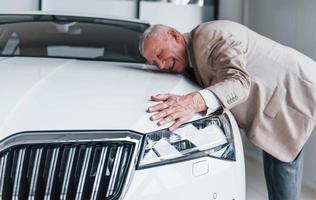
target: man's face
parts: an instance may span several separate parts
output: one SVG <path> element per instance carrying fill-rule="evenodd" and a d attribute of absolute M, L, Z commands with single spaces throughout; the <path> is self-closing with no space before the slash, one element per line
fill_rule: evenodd
<path fill-rule="evenodd" d="M 182 73 L 188 64 L 188 60 L 186 50 L 186 45 L 182 35 L 175 31 L 173 32 L 171 31 L 169 32 L 160 33 L 159 36 L 153 37 L 149 36 L 145 39 L 144 44 L 144 50 L 143 55 L 149 63 L 157 66 L 160 70 L 177 73 Z"/>

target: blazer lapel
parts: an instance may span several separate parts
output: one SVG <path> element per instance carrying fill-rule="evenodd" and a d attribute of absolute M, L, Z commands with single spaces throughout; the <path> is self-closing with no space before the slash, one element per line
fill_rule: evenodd
<path fill-rule="evenodd" d="M 185 71 L 185 74 L 191 78 L 192 80 L 192 74 L 194 77 L 193 81 L 194 79 L 200 86 L 204 86 L 204 85 L 201 78 L 199 73 L 198 70 L 194 56 L 193 51 L 192 44 L 192 40 L 190 38 L 190 34 L 188 33 L 184 33 L 186 34 L 183 34 L 186 44 L 187 48 L 186 48 L 188 56 L 189 65 Z"/>

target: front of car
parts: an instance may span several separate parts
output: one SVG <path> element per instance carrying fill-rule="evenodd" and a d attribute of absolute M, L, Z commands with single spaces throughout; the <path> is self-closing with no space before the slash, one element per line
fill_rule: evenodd
<path fill-rule="evenodd" d="M 149 120 L 150 115 L 145 110 L 153 104 L 148 99 L 151 95 L 166 92 L 183 94 L 200 89 L 192 82 L 182 75 L 162 73 L 145 64 L 137 49 L 139 37 L 148 26 L 145 22 L 116 19 L 45 14 L 2 14 L 0 18 L 0 151 L 0 199 L 98 199 L 151 200 L 180 198 L 185 199 L 245 199 L 245 183 L 243 151 L 238 128 L 233 116 L 229 113 L 219 116 L 196 115 L 192 120 L 173 132 L 168 131 L 167 126 L 159 127 Z"/>

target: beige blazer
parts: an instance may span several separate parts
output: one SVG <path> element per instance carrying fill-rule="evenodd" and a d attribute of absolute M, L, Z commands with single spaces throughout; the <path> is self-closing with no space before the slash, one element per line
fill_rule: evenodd
<path fill-rule="evenodd" d="M 194 69 L 195 77 L 201 86 L 210 90 L 217 96 L 225 110 L 231 110 L 240 126 L 246 133 L 250 141 L 268 153 L 282 161 L 289 162 L 296 157 L 309 137 L 314 126 L 316 118 L 316 62 L 292 48 L 280 44 L 254 32 L 241 24 L 228 21 L 214 21 L 199 25 L 188 34 L 184 35 L 187 41 L 190 62 Z"/>

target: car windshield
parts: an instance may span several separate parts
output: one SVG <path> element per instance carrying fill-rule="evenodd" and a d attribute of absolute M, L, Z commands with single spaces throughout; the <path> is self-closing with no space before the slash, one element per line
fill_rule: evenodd
<path fill-rule="evenodd" d="M 140 23 L 121 20 L 67 16 L 44 15 L 0 15 L 0 56 L 46 57 L 83 59 L 107 61 L 132 62 L 145 62 L 138 50 L 138 43 L 139 37 L 149 25 L 145 23 Z"/>

